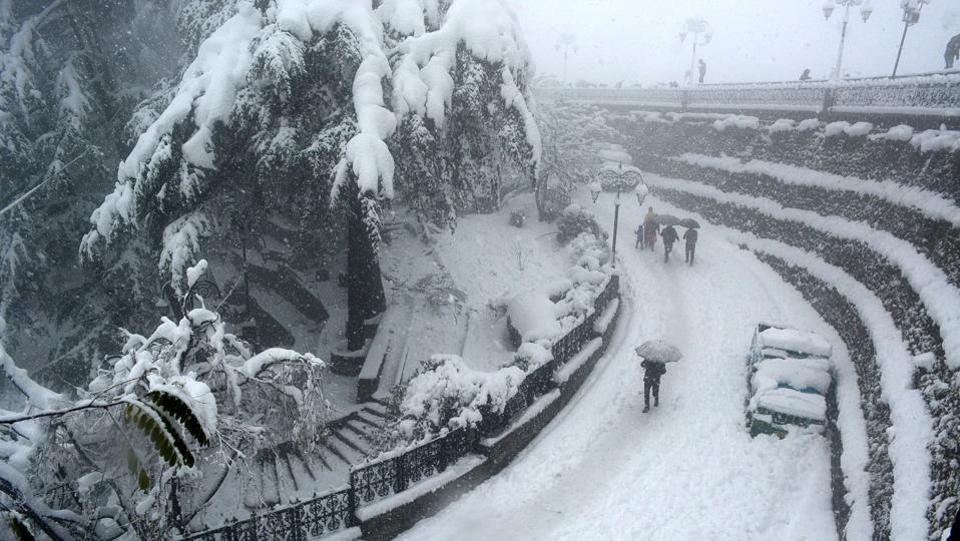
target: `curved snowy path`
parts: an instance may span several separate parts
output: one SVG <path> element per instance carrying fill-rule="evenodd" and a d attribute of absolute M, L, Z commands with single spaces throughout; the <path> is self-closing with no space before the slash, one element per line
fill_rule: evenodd
<path fill-rule="evenodd" d="M 638 253 L 630 235 L 620 241 L 626 300 L 620 323 L 608 353 L 572 402 L 516 460 L 500 474 L 449 505 L 443 512 L 418 524 L 400 539 L 459 540 L 518 539 L 530 540 L 687 539 L 837 539 L 830 502 L 828 445 L 822 436 L 791 436 L 781 441 L 766 436 L 751 440 L 743 424 L 746 383 L 745 355 L 757 320 L 785 321 L 833 335 L 801 296 L 749 253 L 711 235 L 707 226 L 701 235 L 697 265 L 688 267 L 682 263 L 682 247 L 665 266 L 662 251 Z M 642 371 L 631 349 L 645 339 L 663 337 L 680 345 L 686 359 L 670 366 L 662 382 L 660 407 L 643 415 Z M 623 231 L 633 231 L 640 215 L 623 217 Z"/>

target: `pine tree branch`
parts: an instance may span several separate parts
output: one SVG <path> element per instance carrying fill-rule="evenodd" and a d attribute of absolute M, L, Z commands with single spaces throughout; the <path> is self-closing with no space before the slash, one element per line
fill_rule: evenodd
<path fill-rule="evenodd" d="M 60 173 L 66 170 L 71 165 L 77 161 L 87 153 L 89 149 L 89 147 L 57 170 L 56 174 L 51 174 L 34 187 L 6 206 L 0 211 L 0 218 L 27 199 Z"/>

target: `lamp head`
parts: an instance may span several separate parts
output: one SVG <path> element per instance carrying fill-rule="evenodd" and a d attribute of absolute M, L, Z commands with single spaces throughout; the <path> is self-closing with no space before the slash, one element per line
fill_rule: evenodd
<path fill-rule="evenodd" d="M 864 22 L 867 22 L 874 10 L 873 6 L 869 2 L 866 2 L 861 6 L 860 11 L 861 15 Z"/>
<path fill-rule="evenodd" d="M 828 20 L 831 16 L 834 11 L 836 6 L 833 0 L 826 0 L 823 5 L 822 9 L 825 19 Z"/>
<path fill-rule="evenodd" d="M 602 185 L 597 181 L 593 181 L 588 187 L 593 201 L 595 204 L 599 196 L 602 191 Z"/>

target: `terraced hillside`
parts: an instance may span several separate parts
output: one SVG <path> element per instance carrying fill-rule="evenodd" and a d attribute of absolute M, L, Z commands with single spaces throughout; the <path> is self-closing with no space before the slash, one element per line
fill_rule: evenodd
<path fill-rule="evenodd" d="M 645 175 L 654 197 L 730 229 L 743 247 L 753 251 L 796 288 L 839 333 L 850 352 L 857 371 L 861 408 L 867 425 L 870 512 L 876 539 L 893 537 L 912 520 L 911 509 L 920 504 L 926 506 L 926 526 L 931 539 L 938 539 L 957 511 L 960 482 L 960 306 L 960 133 L 943 129 L 919 131 L 903 125 L 881 130 L 868 123 L 793 121 L 760 122 L 757 118 L 727 115 L 635 112 L 609 118 L 625 138 L 623 143 Z"/>

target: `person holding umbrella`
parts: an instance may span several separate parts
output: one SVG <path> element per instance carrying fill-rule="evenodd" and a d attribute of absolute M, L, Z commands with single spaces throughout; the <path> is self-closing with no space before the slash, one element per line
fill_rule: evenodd
<path fill-rule="evenodd" d="M 697 222 L 691 219 L 687 219 L 680 224 L 688 228 L 682 237 L 685 241 L 685 262 L 692 266 L 694 262 L 695 251 L 698 238 L 698 233 L 697 229 L 699 225 Z"/>
<path fill-rule="evenodd" d="M 659 399 L 660 379 L 666 372 L 666 362 L 678 362 L 682 355 L 677 347 L 661 340 L 654 340 L 643 343 L 634 350 L 642 360 L 641 366 L 644 370 L 644 406 L 643 413 L 649 412 L 651 390 L 654 398 L 654 407 L 659 407 Z"/>
<path fill-rule="evenodd" d="M 665 252 L 665 263 L 669 262 L 669 256 L 672 250 L 673 244 L 679 240 L 679 236 L 678 234 L 672 225 L 667 225 L 660 234 L 663 239 Z"/>

